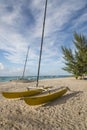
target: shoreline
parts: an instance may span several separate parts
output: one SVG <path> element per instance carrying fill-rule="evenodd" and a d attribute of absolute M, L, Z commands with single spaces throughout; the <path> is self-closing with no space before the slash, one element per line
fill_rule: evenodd
<path fill-rule="evenodd" d="M 21 77 L 19 76 L 0 76 L 0 82 L 5 82 L 17 80 L 20 80 Z M 58 75 L 54 76 L 41 76 L 40 75 L 39 80 L 49 79 L 62 78 L 68 77 L 72 77 L 73 76 L 65 75 L 61 75 L 57 76 Z M 26 80 L 36 80 L 37 78 L 37 76 L 27 76 L 23 79 Z"/>
<path fill-rule="evenodd" d="M 45 104 L 37 106 L 30 106 L 26 104 L 23 100 L 17 99 L 8 99 L 4 98 L 1 94 L 1 91 L 20 91 L 27 90 L 27 87 L 31 86 L 35 86 L 35 82 L 27 83 L 20 83 L 10 82 L 0 83 L 0 126 L 1 130 L 7 130 L 11 129 L 18 130 L 52 130 L 50 129 L 57 130 L 81 130 L 86 130 L 87 128 L 87 80 L 76 80 L 75 78 L 71 77 L 69 78 L 57 78 L 41 80 L 39 81 L 39 85 L 50 86 L 55 86 L 59 87 L 63 86 L 67 86 L 69 87 L 71 91 L 68 91 L 65 95 L 58 99 L 52 102 Z"/>

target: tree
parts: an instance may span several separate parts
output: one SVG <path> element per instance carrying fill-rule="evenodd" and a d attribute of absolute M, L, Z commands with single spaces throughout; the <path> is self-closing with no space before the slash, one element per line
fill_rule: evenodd
<path fill-rule="evenodd" d="M 85 36 L 83 35 L 79 35 L 76 33 L 74 33 L 74 40 L 73 42 L 76 48 L 73 54 L 72 50 L 62 46 L 62 49 L 64 57 L 63 58 L 65 59 L 65 63 L 66 67 L 63 68 L 64 70 L 69 72 L 73 74 L 76 78 L 76 80 L 79 76 L 82 77 L 87 74 L 87 40 Z"/>

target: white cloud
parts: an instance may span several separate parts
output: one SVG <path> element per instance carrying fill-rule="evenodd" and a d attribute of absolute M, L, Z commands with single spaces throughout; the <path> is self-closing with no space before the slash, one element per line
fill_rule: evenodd
<path fill-rule="evenodd" d="M 45 1 L 40 0 L 26 1 L 21 0 L 17 1 L 8 0 L 8 2 L 0 2 L 0 49 L 3 50 L 3 54 L 6 59 L 12 63 L 24 64 L 24 62 L 27 50 L 28 45 L 30 45 L 29 58 L 30 62 L 29 65 L 33 65 L 38 62 L 38 58 L 39 54 L 41 37 L 43 20 L 44 8 Z M 72 26 L 70 29 L 72 28 L 72 30 L 76 28 L 77 26 L 85 21 L 86 21 L 86 16 L 87 14 L 85 13 L 78 18 L 74 19 L 73 21 L 73 17 L 79 10 L 84 8 L 87 3 L 87 1 L 85 0 L 79 0 L 79 2 L 75 0 L 67 0 L 69 1 L 63 0 L 65 1 L 58 0 L 52 1 L 54 0 L 48 0 L 48 4 L 46 22 L 45 30 L 45 34 L 42 57 L 44 62 L 43 61 L 43 65 L 45 61 L 48 62 L 50 61 L 53 65 L 56 60 L 58 57 L 61 65 L 62 63 L 61 57 L 61 53 L 60 49 L 62 44 L 63 46 L 65 41 L 70 35 L 70 34 L 66 32 L 62 32 L 62 30 L 65 26 L 72 19 Z M 22 12 L 27 10 L 25 10 L 26 8 L 29 12 Z"/>
<path fill-rule="evenodd" d="M 4 66 L 1 62 L 0 64 L 0 70 L 3 70 L 4 68 Z"/>

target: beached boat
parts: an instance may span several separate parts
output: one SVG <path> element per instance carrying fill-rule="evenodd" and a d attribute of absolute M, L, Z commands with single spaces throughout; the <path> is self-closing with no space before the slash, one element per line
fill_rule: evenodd
<path fill-rule="evenodd" d="M 38 105 L 42 104 L 47 103 L 56 99 L 60 97 L 65 94 L 68 90 L 68 88 L 66 87 L 65 87 L 58 89 L 59 88 L 52 90 L 53 89 L 49 90 L 48 90 L 44 92 L 39 95 L 30 97 L 25 97 L 23 100 L 29 105 Z"/>
<path fill-rule="evenodd" d="M 6 98 L 12 99 L 17 98 L 26 97 L 35 95 L 39 94 L 44 90 L 41 88 L 34 88 L 36 89 L 31 89 L 26 91 L 20 92 L 2 92 L 2 95 Z"/>
<path fill-rule="evenodd" d="M 45 88 L 46 91 L 41 93 L 40 95 L 36 96 L 29 97 L 25 97 L 24 100 L 28 105 L 39 105 L 45 103 L 47 103 L 56 99 L 60 97 L 66 93 L 68 89 L 69 88 L 65 88 L 57 89 L 59 88 L 52 90 L 54 89 L 49 90 L 47 87 L 47 91 Z M 39 60 L 38 69 L 37 82 L 36 86 L 38 87 L 39 76 L 40 72 L 40 67 L 42 52 L 43 42 L 44 36 L 45 22 L 46 16 L 47 4 L 47 0 L 46 0 L 45 7 L 44 15 L 43 26 L 42 33 L 41 44 L 40 53 Z"/>

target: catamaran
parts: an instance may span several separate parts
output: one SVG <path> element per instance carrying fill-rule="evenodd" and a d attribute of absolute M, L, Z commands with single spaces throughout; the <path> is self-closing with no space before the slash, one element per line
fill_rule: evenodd
<path fill-rule="evenodd" d="M 24 100 L 28 105 L 34 105 L 32 106 L 37 105 L 46 104 L 47 103 L 57 99 L 63 95 L 68 91 L 68 88 L 66 87 L 62 88 L 57 89 L 59 88 L 57 88 L 49 90 L 46 91 L 41 93 L 41 94 L 29 97 L 25 97 Z"/>
<path fill-rule="evenodd" d="M 25 96 L 30 96 L 38 94 L 39 94 L 44 90 L 41 88 L 32 88 L 34 87 L 27 89 L 26 91 L 16 92 L 5 92 L 7 91 L 3 92 L 2 91 L 2 95 L 6 98 L 12 99 L 16 98 L 27 97 Z M 28 51 L 27 52 L 24 66 L 22 78 L 18 80 L 16 80 L 16 82 L 19 81 L 23 82 L 21 81 L 25 82 L 29 82 L 29 80 L 24 79 L 25 70 L 28 56 L 29 51 L 29 47 L 28 46 Z"/>
<path fill-rule="evenodd" d="M 39 60 L 38 69 L 37 80 L 36 87 L 30 89 L 26 91 L 20 92 L 2 92 L 2 95 L 7 98 L 19 98 L 23 97 L 22 98 L 25 102 L 26 103 L 29 105 L 39 105 L 45 103 L 47 103 L 56 99 L 60 97 L 65 94 L 68 90 L 68 88 L 66 87 L 58 88 L 54 88 L 47 86 L 48 87 L 43 87 L 39 88 L 38 85 L 39 81 L 38 83 L 39 79 L 40 67 L 41 60 L 42 50 L 43 44 L 44 34 L 45 22 L 46 16 L 47 4 L 47 0 L 46 1 L 45 6 L 44 17 L 43 26 L 42 33 L 41 44 L 40 53 Z M 25 63 L 23 75 L 24 77 L 25 68 L 26 64 Z M 50 87 L 50 92 L 49 90 Z"/>
<path fill-rule="evenodd" d="M 65 87 L 58 89 L 59 88 L 55 89 L 51 88 L 50 92 L 48 88 L 46 89 L 45 87 L 45 92 L 43 92 L 40 94 L 36 96 L 29 97 L 25 97 L 24 99 L 25 103 L 27 103 L 29 105 L 39 105 L 45 103 L 47 103 L 56 99 L 60 97 L 65 94 L 68 90 L 68 88 L 66 87 Z M 36 86 L 38 87 L 39 76 L 40 70 L 41 57 L 42 53 L 43 42 L 44 36 L 45 22 L 46 16 L 47 4 L 47 0 L 46 1 L 45 6 L 44 17 L 43 26 L 42 33 L 41 44 L 40 53 L 39 62 L 38 69 L 37 82 Z"/>

